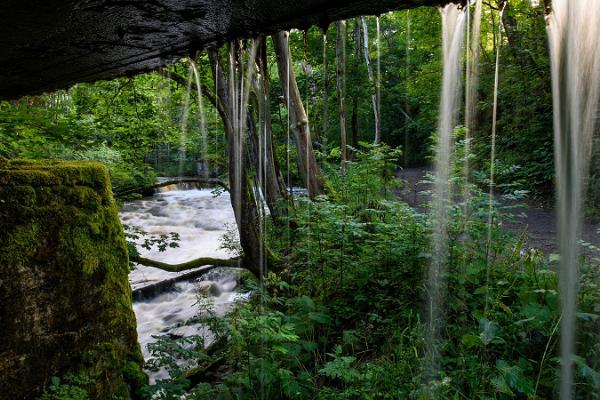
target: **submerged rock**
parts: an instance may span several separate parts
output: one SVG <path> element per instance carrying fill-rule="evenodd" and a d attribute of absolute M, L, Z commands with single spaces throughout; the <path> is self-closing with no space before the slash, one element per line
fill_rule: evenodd
<path fill-rule="evenodd" d="M 136 322 L 131 303 L 131 291 L 127 277 L 129 269 L 125 240 L 112 196 L 109 178 L 105 167 L 96 162 L 57 162 L 6 161 L 0 164 L 0 334 L 0 399 L 33 399 L 47 389 L 53 376 L 78 376 L 89 382 L 82 385 L 91 399 L 128 399 L 147 378 L 141 369 L 143 361 L 136 334 Z"/>

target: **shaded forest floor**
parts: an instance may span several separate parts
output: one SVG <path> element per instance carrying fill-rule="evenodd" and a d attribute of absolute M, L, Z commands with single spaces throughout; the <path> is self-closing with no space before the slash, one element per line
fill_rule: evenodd
<path fill-rule="evenodd" d="M 545 254 L 558 253 L 556 213 L 553 208 L 533 199 L 528 199 L 515 203 L 522 206 L 514 208 L 510 212 L 519 217 L 507 223 L 506 227 L 516 233 L 527 231 L 527 247 L 541 249 Z M 423 181 L 431 170 L 427 167 L 401 169 L 396 176 L 404 182 L 404 186 L 400 193 L 401 198 L 420 212 L 427 212 L 427 204 L 430 198 L 431 185 Z M 584 223 L 583 240 L 600 247 L 600 235 L 597 234 L 600 224 Z M 515 204 L 504 200 L 502 204 L 508 206 Z"/>

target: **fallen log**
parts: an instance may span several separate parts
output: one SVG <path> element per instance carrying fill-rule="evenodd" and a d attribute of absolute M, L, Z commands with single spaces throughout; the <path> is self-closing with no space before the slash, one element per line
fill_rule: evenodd
<path fill-rule="evenodd" d="M 211 265 L 184 273 L 169 279 L 151 283 L 132 290 L 132 298 L 134 302 L 148 300 L 153 298 L 162 293 L 172 290 L 177 283 L 194 279 L 207 273 L 217 267 L 212 265 Z"/>
<path fill-rule="evenodd" d="M 179 272 L 201 267 L 205 266 L 224 267 L 229 267 L 242 268 L 241 261 L 239 257 L 228 259 L 221 259 L 209 257 L 203 257 L 179 264 L 170 264 L 138 256 L 130 257 L 130 261 L 143 265 L 160 269 L 169 272 Z"/>
<path fill-rule="evenodd" d="M 169 180 L 151 185 L 131 188 L 130 188 L 115 192 L 114 197 L 122 197 L 130 194 L 137 193 L 146 196 L 150 196 L 154 194 L 156 189 L 167 186 L 185 183 L 194 183 L 210 187 L 218 186 L 222 187 L 226 191 L 230 191 L 228 186 L 223 180 L 211 178 L 206 179 L 200 178 L 184 178 L 180 179 Z"/>

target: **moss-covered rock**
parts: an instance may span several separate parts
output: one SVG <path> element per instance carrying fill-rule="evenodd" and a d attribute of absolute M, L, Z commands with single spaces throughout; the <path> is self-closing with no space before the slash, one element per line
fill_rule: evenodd
<path fill-rule="evenodd" d="M 71 162 L 49 161 L 41 162 L 0 160 L 0 399 L 33 399 L 49 386 L 52 376 L 75 374 L 88 376 L 91 382 L 85 387 L 91 399 L 127 399 L 134 389 L 147 379 L 142 370 L 143 360 L 137 340 L 135 316 L 131 304 L 131 291 L 128 281 L 128 260 L 124 236 L 112 195 L 108 173 L 105 167 L 96 162 Z"/>

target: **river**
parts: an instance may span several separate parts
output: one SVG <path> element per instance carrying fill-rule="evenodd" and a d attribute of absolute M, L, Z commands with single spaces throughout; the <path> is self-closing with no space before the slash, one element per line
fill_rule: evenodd
<path fill-rule="evenodd" d="M 179 247 L 161 252 L 155 248 L 148 250 L 137 246 L 141 256 L 172 264 L 176 264 L 202 257 L 228 258 L 232 256 L 229 250 L 221 249 L 221 239 L 223 235 L 235 228 L 235 220 L 228 192 L 215 197 L 210 189 L 195 189 L 184 190 L 182 186 L 172 186 L 149 198 L 126 203 L 121 210 L 120 217 L 123 224 L 138 227 L 152 235 L 168 234 L 173 231 L 180 235 Z M 233 302 L 241 296 L 236 290 L 239 278 L 238 269 L 224 268 L 214 269 L 197 277 L 180 281 L 183 274 L 192 275 L 198 270 L 179 273 L 166 272 L 155 268 L 137 265 L 129 276 L 134 295 L 133 309 L 136 315 L 138 337 L 145 360 L 151 356 L 146 345 L 157 340 L 152 336 L 167 335 L 173 337 L 204 334 L 208 345 L 210 334 L 196 320 L 201 308 L 197 304 L 199 292 L 207 293 L 214 305 L 214 312 L 220 317 L 230 310 Z M 164 369 L 157 372 L 149 372 L 151 383 L 169 377 Z"/>

